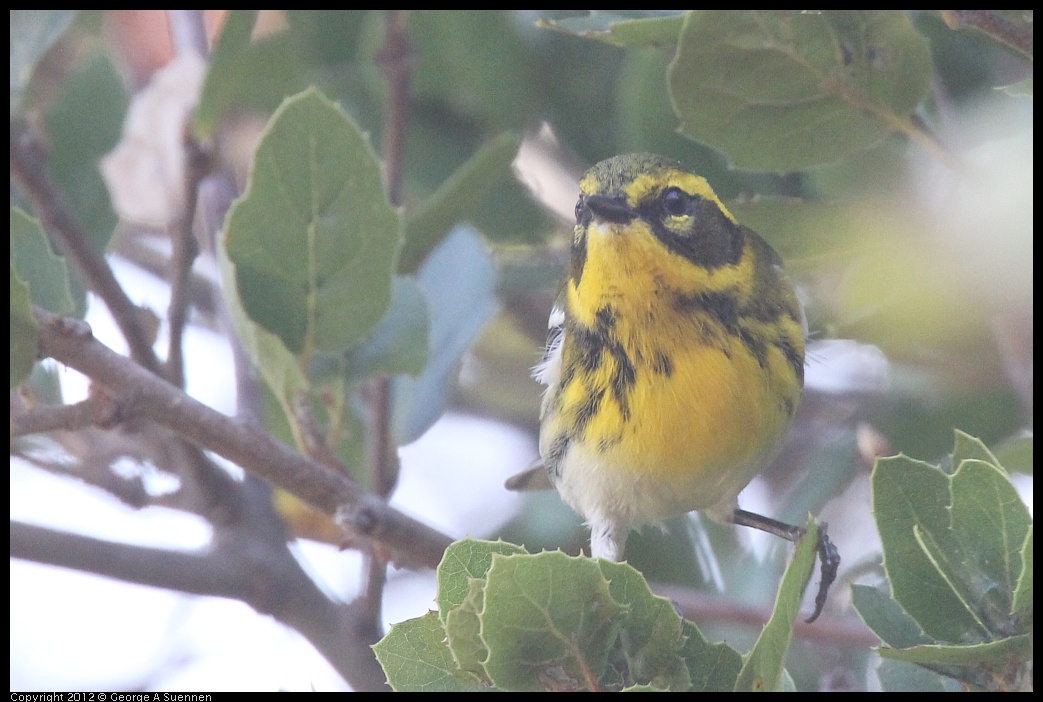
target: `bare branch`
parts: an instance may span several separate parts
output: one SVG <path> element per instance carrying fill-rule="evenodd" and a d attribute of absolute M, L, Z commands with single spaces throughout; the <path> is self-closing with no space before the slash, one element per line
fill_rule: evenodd
<path fill-rule="evenodd" d="M 184 387 L 183 339 L 190 301 L 193 264 L 199 254 L 199 246 L 192 227 L 197 204 L 199 184 L 210 169 L 210 158 L 186 129 L 182 141 L 186 154 L 185 186 L 185 204 L 173 233 L 173 252 L 171 276 L 171 299 L 168 311 L 170 331 L 166 371 L 166 377 L 178 387 Z"/>
<path fill-rule="evenodd" d="M 118 419 L 118 406 L 107 394 L 98 393 L 80 402 L 71 405 L 55 406 L 42 406 L 29 408 L 18 411 L 12 409 L 10 427 L 12 437 L 59 430 L 75 430 L 90 426 L 112 426 Z"/>
<path fill-rule="evenodd" d="M 385 111 L 383 152 L 388 200 L 394 206 L 400 205 L 404 172 L 405 146 L 408 129 L 409 85 L 414 63 L 414 49 L 408 32 L 408 10 L 385 10 L 384 14 L 385 28 L 385 41 L 374 58 L 388 86 L 388 97 Z M 383 375 L 370 383 L 368 398 L 370 402 L 373 429 L 369 444 L 369 462 L 372 490 L 385 500 L 393 492 L 398 480 L 400 466 L 391 431 L 392 400 L 391 379 Z M 372 552 L 365 562 L 366 575 L 363 598 L 366 613 L 373 626 L 377 626 L 381 612 L 387 564 L 384 554 Z"/>
<path fill-rule="evenodd" d="M 360 540 L 376 542 L 388 550 L 393 560 L 406 565 L 436 566 L 451 539 L 435 530 L 390 508 L 383 500 L 365 491 L 353 482 L 277 442 L 266 432 L 215 411 L 109 349 L 95 339 L 86 323 L 60 318 L 37 308 L 36 315 L 40 328 L 39 344 L 42 353 L 82 372 L 109 390 L 125 407 L 126 416 L 149 420 L 168 427 L 201 448 L 211 450 L 339 519 L 343 526 L 352 528 Z"/>
<path fill-rule="evenodd" d="M 66 257 L 74 263 L 87 285 L 105 302 L 127 342 L 134 360 L 149 370 L 158 372 L 160 364 L 151 346 L 152 338 L 145 328 L 141 309 L 130 300 L 103 256 L 90 247 L 86 236 L 69 212 L 64 198 L 46 172 L 44 151 L 27 127 L 13 122 L 11 126 L 10 145 L 10 169 L 12 179 L 29 202 L 49 233 L 54 236 Z"/>
<path fill-rule="evenodd" d="M 384 12 L 385 26 L 385 42 L 374 58 L 388 86 L 388 96 L 384 124 L 383 154 L 386 172 L 388 198 L 392 205 L 400 205 L 403 174 L 405 145 L 408 126 L 409 84 L 414 62 L 414 49 L 408 33 L 408 10 L 388 10 Z"/>
<path fill-rule="evenodd" d="M 357 690 L 386 690 L 383 673 L 367 644 L 379 638 L 379 632 L 369 631 L 358 621 L 356 604 L 341 604 L 330 600 L 304 572 L 284 544 L 250 539 L 252 548 L 239 543 L 196 553 L 186 553 L 112 542 L 16 522 L 10 526 L 11 557 L 89 572 L 130 582 L 193 594 L 225 597 L 242 601 L 302 633 Z"/>

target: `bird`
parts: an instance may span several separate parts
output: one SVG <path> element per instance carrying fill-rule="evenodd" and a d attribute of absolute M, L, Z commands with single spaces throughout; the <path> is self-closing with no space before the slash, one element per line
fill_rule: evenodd
<path fill-rule="evenodd" d="M 795 415 L 803 387 L 807 322 L 792 282 L 783 270 L 781 258 L 760 235 L 737 221 L 706 180 L 671 158 L 650 154 L 626 154 L 598 162 L 580 178 L 571 253 L 562 290 L 550 314 L 545 352 L 532 374 L 545 388 L 540 409 L 540 465 L 508 481 L 509 489 L 527 489 L 550 482 L 591 528 L 591 557 L 622 561 L 630 531 L 696 510 L 717 520 L 756 528 L 795 542 L 805 534 L 802 528 L 739 509 L 736 496 L 775 456 Z M 818 546 L 823 573 L 812 622 L 821 611 L 840 559 L 822 524 Z"/>

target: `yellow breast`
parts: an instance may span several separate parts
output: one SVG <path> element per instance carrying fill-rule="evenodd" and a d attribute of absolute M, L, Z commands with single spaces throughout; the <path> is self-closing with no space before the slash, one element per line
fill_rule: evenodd
<path fill-rule="evenodd" d="M 737 264 L 712 270 L 690 265 L 670 265 L 673 254 L 651 236 L 636 235 L 632 221 L 623 233 L 614 225 L 595 223 L 587 229 L 587 251 L 582 276 L 568 284 L 562 375 L 556 391 L 545 406 L 542 439 L 546 455 L 558 441 L 561 461 L 556 483 L 564 498 L 582 514 L 633 524 L 654 522 L 695 509 L 730 510 L 736 496 L 776 449 L 798 400 L 801 386 L 788 345 L 798 344 L 803 358 L 803 331 L 788 328 L 780 344 L 778 320 L 743 319 L 742 302 L 753 293 L 750 282 L 758 251 L 750 244 Z"/>

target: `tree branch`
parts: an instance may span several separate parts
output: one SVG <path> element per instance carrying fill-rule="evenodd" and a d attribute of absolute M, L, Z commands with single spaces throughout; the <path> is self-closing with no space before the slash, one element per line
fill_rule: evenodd
<path fill-rule="evenodd" d="M 101 298 L 109 309 L 128 344 L 133 359 L 150 371 L 158 372 L 160 365 L 151 345 L 151 337 L 143 325 L 141 310 L 129 298 L 103 256 L 90 247 L 87 238 L 64 204 L 65 200 L 46 172 L 44 151 L 26 126 L 12 122 L 10 140 L 10 172 L 15 184 L 30 203 L 49 233 L 54 236 L 66 257 L 72 261 L 91 290 Z"/>
<path fill-rule="evenodd" d="M 356 642 L 371 635 L 358 620 L 357 605 L 337 603 L 329 599 L 305 573 L 282 542 L 277 548 L 270 540 L 260 540 L 245 536 L 252 543 L 221 546 L 199 553 L 187 553 L 106 541 L 90 537 L 14 522 L 10 528 L 11 557 L 65 567 L 134 583 L 199 595 L 224 597 L 241 601 L 302 633 L 357 690 L 387 690 L 384 675 L 369 648 Z"/>
<path fill-rule="evenodd" d="M 70 405 L 33 407 L 11 412 L 10 427 L 11 437 L 61 430 L 71 431 L 91 426 L 112 426 L 118 419 L 118 405 L 105 393 L 97 393 L 80 402 Z"/>
<path fill-rule="evenodd" d="M 436 567 L 451 539 L 437 531 L 398 512 L 342 475 L 338 475 L 276 441 L 266 432 L 215 411 L 109 349 L 94 338 L 88 325 L 80 321 L 60 318 L 37 308 L 35 312 L 39 325 L 39 345 L 41 353 L 86 374 L 120 400 L 127 417 L 147 419 L 169 428 L 199 447 L 216 453 L 337 518 L 341 524 L 365 542 L 375 542 L 387 550 L 394 561 L 407 565 Z"/>
<path fill-rule="evenodd" d="M 183 337 L 187 318 L 192 267 L 199 253 L 199 246 L 193 231 L 193 223 L 197 205 L 199 184 L 210 170 L 210 156 L 194 138 L 190 127 L 186 125 L 181 140 L 185 154 L 185 168 L 183 190 L 185 199 L 173 233 L 173 249 L 171 279 L 171 299 L 168 311 L 170 333 L 165 377 L 178 387 L 184 387 Z M 204 57 L 209 53 L 202 10 L 169 10 L 168 15 L 175 47 L 179 53 L 192 52 Z"/>
<path fill-rule="evenodd" d="M 171 278 L 171 298 L 168 310 L 168 319 L 170 331 L 166 371 L 166 377 L 178 387 L 184 387 L 185 381 L 184 372 L 183 341 L 191 294 L 192 272 L 193 264 L 199 254 L 199 247 L 192 226 L 198 198 L 198 186 L 209 170 L 209 157 L 186 129 L 182 140 L 186 154 L 186 166 L 184 190 L 185 202 L 173 234 L 173 248 Z"/>
<path fill-rule="evenodd" d="M 408 130 L 409 84 L 412 72 L 414 51 L 408 30 L 408 10 L 385 10 L 384 15 L 385 30 L 384 43 L 374 58 L 387 84 L 387 98 L 384 121 L 383 148 L 387 194 L 389 202 L 394 206 L 400 205 L 404 171 L 406 137 Z M 400 465 L 391 429 L 392 405 L 391 378 L 384 376 L 373 381 L 369 395 L 373 429 L 369 447 L 371 486 L 375 493 L 386 500 L 390 496 L 398 482 Z M 382 608 L 387 562 L 383 554 L 374 552 L 368 555 L 365 565 L 366 573 L 362 599 L 371 625 L 377 629 Z"/>

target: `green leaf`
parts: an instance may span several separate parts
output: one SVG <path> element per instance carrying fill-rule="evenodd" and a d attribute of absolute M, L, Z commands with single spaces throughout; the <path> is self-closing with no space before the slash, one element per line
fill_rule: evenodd
<path fill-rule="evenodd" d="M 964 613 L 972 619 L 978 632 L 969 632 L 960 640 L 969 642 L 976 638 L 980 640 L 988 634 L 989 626 L 983 619 L 980 609 L 976 604 L 976 595 L 980 595 L 975 583 L 969 581 L 977 574 L 972 571 L 965 574 L 960 572 L 960 566 L 965 557 L 960 546 L 947 539 L 944 545 L 939 543 L 934 534 L 914 524 L 913 529 L 914 539 L 936 570 L 959 601 Z"/>
<path fill-rule="evenodd" d="M 225 114 L 251 111 L 267 115 L 277 108 L 286 96 L 299 92 L 315 81 L 315 75 L 307 73 L 309 54 L 305 38 L 292 22 L 288 29 L 256 37 L 252 36 L 257 10 L 233 10 L 229 14 L 214 47 L 196 115 L 195 131 L 198 138 L 206 140 L 213 137 Z"/>
<path fill-rule="evenodd" d="M 1014 472 L 1029 475 L 1033 475 L 1033 455 L 1034 441 L 1032 436 L 1015 436 L 1002 441 L 994 447 L 994 453 L 1001 465 L 1009 472 Z"/>
<path fill-rule="evenodd" d="M 1031 517 L 1006 473 L 982 442 L 957 432 L 951 463 L 957 465 L 951 476 L 940 469 L 902 456 L 879 460 L 873 474 L 874 508 L 884 548 L 884 564 L 896 600 L 936 642 L 952 643 L 978 643 L 1023 632 L 1011 618 L 1017 587 L 1024 573 L 1023 547 L 1031 529 Z"/>
<path fill-rule="evenodd" d="M 966 686 L 987 691 L 1014 691 L 1023 689 L 1023 678 L 1027 674 L 1026 667 L 1032 659 L 1033 643 L 1031 634 L 1025 634 L 986 643 L 971 645 L 924 645 L 903 649 L 880 648 L 876 651 L 884 658 L 914 663 L 936 671 L 960 681 Z"/>
<path fill-rule="evenodd" d="M 496 131 L 522 127 L 529 123 L 534 107 L 540 103 L 529 65 L 529 51 L 512 25 L 506 13 L 463 10 L 410 11 L 409 24 L 417 55 L 424 58 L 415 64 L 411 82 L 412 93 L 419 103 L 436 103 L 456 118 L 463 118 L 470 124 L 483 125 Z"/>
<path fill-rule="evenodd" d="M 1008 85 L 997 88 L 1012 97 L 1031 97 L 1034 95 L 1033 84 L 1032 76 Z"/>
<path fill-rule="evenodd" d="M 57 98 L 49 107 L 44 117 L 49 140 L 48 168 L 55 182 L 65 194 L 75 219 L 85 232 L 92 248 L 99 252 L 104 251 L 116 226 L 117 218 L 112 208 L 108 191 L 99 169 L 99 160 L 116 146 L 119 140 L 127 102 L 126 90 L 118 73 L 108 58 L 97 49 L 92 49 L 63 84 Z"/>
<path fill-rule="evenodd" d="M 992 632 L 1003 633 L 1013 605 L 1013 594 L 1022 571 L 1022 548 L 1031 526 L 1031 517 L 1006 473 L 993 459 L 989 462 L 972 459 L 963 460 L 952 478 L 952 504 L 951 511 L 953 530 L 960 546 L 962 558 L 955 571 L 965 577 L 970 595 L 976 599 L 977 605 Z M 957 445 L 953 460 L 961 454 Z M 987 451 L 982 443 L 981 449 Z"/>
<path fill-rule="evenodd" d="M 687 638 L 680 652 L 688 667 L 691 684 L 691 691 L 721 692 L 735 689 L 737 679 L 743 664 L 741 655 L 725 643 L 711 644 L 693 623 L 685 620 L 684 634 Z"/>
<path fill-rule="evenodd" d="M 854 602 L 863 618 L 892 648 L 880 648 L 881 656 L 922 665 L 962 682 L 966 686 L 988 690 L 1020 689 L 1031 654 L 1031 603 L 1022 598 L 1031 598 L 1031 518 L 1004 469 L 982 442 L 958 432 L 948 464 L 957 466 L 950 475 L 943 470 L 902 456 L 878 460 L 873 475 L 874 510 L 884 549 L 884 566 L 895 597 L 863 587 L 854 588 Z M 916 630 L 917 624 L 930 638 L 925 641 Z M 917 621 L 912 625 L 905 612 Z"/>
<path fill-rule="evenodd" d="M 949 478 L 936 467 L 902 456 L 878 459 L 872 478 L 874 511 L 884 550 L 884 566 L 896 600 L 919 624 L 926 634 L 936 640 L 953 642 L 979 639 L 982 634 L 975 616 L 968 610 L 916 539 L 914 529 L 931 534 L 946 552 L 955 552 L 957 547 L 949 530 Z"/>
<path fill-rule="evenodd" d="M 643 576 L 629 564 L 598 559 L 597 563 L 610 584 L 610 592 L 615 600 L 626 604 L 628 608 L 620 626 L 623 651 L 628 664 L 630 680 L 672 690 L 688 690 L 692 685 L 684 659 L 678 654 L 684 642 L 684 621 L 667 598 L 653 594 Z"/>
<path fill-rule="evenodd" d="M 243 351 L 279 403 L 287 426 L 296 426 L 293 416 L 292 403 L 307 392 L 309 384 L 296 358 L 279 337 L 253 321 L 245 311 L 236 283 L 236 267 L 227 254 L 225 246 L 219 245 L 217 249 L 219 270 L 221 274 L 223 296 L 233 326 Z"/>
<path fill-rule="evenodd" d="M 342 67 L 356 59 L 359 54 L 359 36 L 365 24 L 379 24 L 368 21 L 369 15 L 378 13 L 370 10 L 318 12 L 310 9 L 286 10 L 286 16 L 290 31 L 300 37 L 299 41 L 302 51 L 306 52 L 309 66 L 333 66 Z M 366 62 L 372 62 L 372 55 L 363 52 L 362 57 Z"/>
<path fill-rule="evenodd" d="M 497 308 L 495 294 L 496 272 L 490 255 L 481 239 L 470 229 L 458 228 L 437 247 L 426 260 L 417 275 L 416 280 L 427 299 L 430 323 L 428 363 L 422 374 L 416 378 L 400 377 L 395 378 L 395 425 L 399 445 L 410 443 L 421 435 L 442 415 L 448 395 L 454 384 L 459 361 Z"/>
<path fill-rule="evenodd" d="M 470 580 L 475 579 L 484 579 L 492 563 L 493 554 L 509 555 L 527 553 L 524 548 L 504 541 L 493 542 L 470 539 L 463 539 L 452 544 L 447 548 L 437 569 L 438 594 L 437 599 L 439 614 L 444 620 L 448 612 L 464 603 L 470 591 Z"/>
<path fill-rule="evenodd" d="M 10 45 L 10 103 L 12 115 L 21 108 L 24 94 L 38 61 L 45 54 L 72 23 L 76 13 L 70 10 L 52 10 L 34 9 L 32 10 L 11 10 L 10 15 L 11 40 Z"/>
<path fill-rule="evenodd" d="M 242 72 L 248 69 L 246 56 L 250 45 L 251 35 L 259 10 L 231 10 L 228 14 L 210 56 L 210 64 L 195 115 L 195 128 L 197 138 L 204 140 L 212 137 L 218 126 L 222 114 L 243 94 L 242 83 Z"/>
<path fill-rule="evenodd" d="M 606 668 L 610 648 L 618 637 L 619 619 L 626 609 L 610 595 L 609 585 L 595 561 L 584 557 L 570 557 L 560 552 L 546 552 L 533 556 L 493 555 L 485 589 L 486 609 L 482 618 L 482 637 L 490 651 L 485 666 L 490 681 L 500 689 L 526 691 L 544 689 L 539 680 L 555 679 L 574 689 L 592 689 Z"/>
<path fill-rule="evenodd" d="M 975 460 L 982 461 L 993 466 L 1000 466 L 998 459 L 980 439 L 971 436 L 957 429 L 954 433 L 954 448 L 952 454 L 952 463 L 956 468 L 965 460 Z"/>
<path fill-rule="evenodd" d="M 73 315 L 76 307 L 70 291 L 69 271 L 64 259 L 53 254 L 44 231 L 38 220 L 34 219 L 18 208 L 10 207 L 10 247 L 11 263 L 21 280 L 27 285 L 32 302 L 47 310 L 60 315 Z"/>
<path fill-rule="evenodd" d="M 407 216 L 404 226 L 404 245 L 399 261 L 399 272 L 413 272 L 438 243 L 442 241 L 455 224 L 472 216 L 494 187 L 510 174 L 510 168 L 521 142 L 520 137 L 513 133 L 505 133 L 488 142 L 459 168 L 423 203 Z"/>
<path fill-rule="evenodd" d="M 883 587 L 874 587 L 854 583 L 852 587 L 852 602 L 858 613 L 869 628 L 885 643 L 894 648 L 903 648 L 915 645 L 931 643 L 915 620 L 897 603 Z"/>
<path fill-rule="evenodd" d="M 416 282 L 404 276 L 394 276 L 391 303 L 383 318 L 361 344 L 347 352 L 344 372 L 349 385 L 356 385 L 371 377 L 403 373 L 415 375 L 422 371 L 427 361 L 429 328 L 426 298 Z"/>
<path fill-rule="evenodd" d="M 723 158 L 707 146 L 696 142 L 679 132 L 676 127 L 676 119 L 665 76 L 674 53 L 651 48 L 626 51 L 615 87 L 611 112 L 614 126 L 615 151 L 619 153 L 638 152 L 667 154 L 683 163 L 697 166 L 699 173 L 709 181 L 719 196 L 724 197 L 736 191 L 748 192 L 751 184 L 749 176 L 728 168 Z"/>
<path fill-rule="evenodd" d="M 786 172 L 832 162 L 872 147 L 898 129 L 912 130 L 910 115 L 927 93 L 932 71 L 929 46 L 904 12 L 886 11 L 694 11 L 686 16 L 668 76 L 672 98 L 682 133 L 722 151 L 739 169 Z"/>
<path fill-rule="evenodd" d="M 735 691 L 771 691 L 780 690 L 783 682 L 784 664 L 803 593 L 816 561 L 816 548 L 819 527 L 812 517 L 808 518 L 805 535 L 798 544 L 793 557 L 783 576 L 772 615 L 751 651 L 744 661 L 735 684 Z"/>
<path fill-rule="evenodd" d="M 431 611 L 422 617 L 395 624 L 384 638 L 372 647 L 387 677 L 389 685 L 397 692 L 472 692 L 486 689 L 473 676 L 458 669 L 445 642 L 445 632 L 437 614 Z"/>
<path fill-rule="evenodd" d="M 37 359 L 38 328 L 33 316 L 28 285 L 19 279 L 16 273 L 13 259 L 10 264 L 10 388 L 14 388 L 27 380 Z"/>
<path fill-rule="evenodd" d="M 484 607 L 484 579 L 470 578 L 467 596 L 462 603 L 441 617 L 445 623 L 446 639 L 455 661 L 460 668 L 475 675 L 485 681 L 485 673 L 484 664 L 488 656 L 488 650 L 481 637 L 481 614 Z"/>
<path fill-rule="evenodd" d="M 504 690 L 616 690 L 644 685 L 673 691 L 732 689 L 742 662 L 739 654 L 724 644 L 710 645 L 695 626 L 681 619 L 668 599 L 654 595 L 640 573 L 628 565 L 553 552 L 530 555 L 514 544 L 465 539 L 448 547 L 437 572 L 439 615 L 445 627 L 440 643 L 447 646 L 461 670 Z"/>
<path fill-rule="evenodd" d="M 1003 671 L 1028 659 L 1032 651 L 1032 637 L 1028 633 L 987 643 L 971 645 L 921 645 L 900 649 L 882 647 L 877 650 L 882 657 L 911 662 L 923 665 L 948 666 L 970 666 L 997 671 Z"/>
<path fill-rule="evenodd" d="M 955 692 L 960 691 L 959 685 L 952 679 L 938 673 L 910 663 L 888 659 L 880 661 L 877 671 L 883 692 Z"/>
<path fill-rule="evenodd" d="M 676 45 L 683 20 L 683 15 L 674 15 L 654 17 L 633 17 L 634 13 L 591 10 L 588 15 L 558 19 L 539 19 L 536 26 L 552 29 L 603 42 L 614 46 L 630 48 L 643 47 L 670 48 Z"/>
<path fill-rule="evenodd" d="M 1033 540 L 1034 527 L 1030 525 L 1021 553 L 1022 557 L 1022 570 L 1014 594 L 1011 614 L 1019 625 L 1030 631 L 1033 621 L 1033 578 Z"/>
<path fill-rule="evenodd" d="M 233 263 L 240 297 L 249 317 L 278 337 L 290 352 L 308 357 L 314 352 L 339 353 L 359 343 L 376 325 L 387 309 L 391 298 L 393 261 L 400 242 L 398 217 L 384 196 L 380 167 L 365 137 L 338 107 L 313 88 L 286 100 L 273 116 L 256 151 L 246 193 L 234 204 L 227 223 L 226 248 Z"/>

